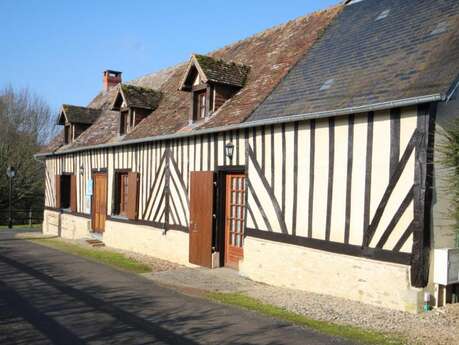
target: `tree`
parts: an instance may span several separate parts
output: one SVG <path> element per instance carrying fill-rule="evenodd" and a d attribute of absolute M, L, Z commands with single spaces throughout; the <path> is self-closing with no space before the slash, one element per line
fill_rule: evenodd
<path fill-rule="evenodd" d="M 438 147 L 438 150 L 440 154 L 439 162 L 445 172 L 445 189 L 448 194 L 451 195 L 450 214 L 455 221 L 456 239 L 456 246 L 459 247 L 459 118 L 456 118 L 441 130 L 442 140 Z"/>
<path fill-rule="evenodd" d="M 44 170 L 43 163 L 35 160 L 34 156 L 40 149 L 55 133 L 52 113 L 48 104 L 41 98 L 28 89 L 16 90 L 11 85 L 0 91 L 0 210 L 5 211 L 8 206 L 8 193 L 9 183 L 5 172 L 8 166 L 14 166 L 17 172 L 14 180 L 14 186 L 12 198 L 14 208 L 19 209 L 42 207 L 44 192 Z M 0 224 L 5 222 L 8 215 L 4 212 L 0 212 Z"/>

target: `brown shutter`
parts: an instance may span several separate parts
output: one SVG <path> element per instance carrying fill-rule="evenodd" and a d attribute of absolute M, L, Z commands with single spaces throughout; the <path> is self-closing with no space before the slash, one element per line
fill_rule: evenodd
<path fill-rule="evenodd" d="M 55 203 L 55 207 L 57 208 L 61 208 L 61 175 L 55 175 L 55 196 L 56 198 Z"/>
<path fill-rule="evenodd" d="M 194 264 L 206 267 L 212 267 L 212 240 L 213 218 L 214 190 L 214 173 L 210 171 L 192 171 L 190 177 L 190 218 L 189 241 L 189 261 Z"/>
<path fill-rule="evenodd" d="M 129 172 L 128 175 L 128 196 L 127 215 L 128 219 L 133 220 L 137 219 L 138 207 L 138 193 L 139 177 L 139 173 L 135 172 Z"/>
<path fill-rule="evenodd" d="M 76 213 L 77 211 L 77 182 L 76 175 L 72 174 L 70 177 L 70 207 L 71 211 Z"/>

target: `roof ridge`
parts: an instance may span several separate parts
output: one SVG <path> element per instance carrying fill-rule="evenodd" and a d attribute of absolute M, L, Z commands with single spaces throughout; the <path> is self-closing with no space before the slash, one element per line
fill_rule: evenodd
<path fill-rule="evenodd" d="M 251 40 L 258 37 L 272 32 L 273 31 L 280 30 L 294 22 L 300 21 L 304 19 L 307 19 L 315 15 L 318 15 L 331 10 L 337 7 L 341 7 L 341 4 L 335 4 L 328 7 L 324 9 L 314 11 L 291 19 L 286 22 L 281 23 L 255 33 L 246 37 L 233 42 L 216 49 L 208 52 L 208 55 L 217 53 L 222 50 L 230 48 L 247 40 Z"/>
<path fill-rule="evenodd" d="M 245 41 L 251 40 L 255 38 L 272 32 L 273 31 L 280 30 L 294 22 L 300 21 L 304 19 L 310 18 L 311 16 L 318 15 L 331 10 L 337 7 L 341 7 L 341 4 L 335 4 L 328 7 L 324 9 L 314 11 L 291 19 L 286 22 L 278 24 L 235 41 L 218 48 L 211 50 L 206 53 L 191 53 L 191 55 L 200 55 L 210 57 L 210 58 L 223 60 L 224 62 L 228 63 L 228 62 L 220 58 L 212 56 L 211 55 L 232 47 Z M 126 82 L 130 84 L 139 80 L 145 77 L 157 74 L 180 67 L 189 63 L 189 60 L 183 61 L 168 67 L 165 67 Z M 241 64 L 231 60 L 231 62 L 240 65 L 245 66 L 247 65 Z M 166 82 L 171 76 L 170 76 L 163 82 Z"/>

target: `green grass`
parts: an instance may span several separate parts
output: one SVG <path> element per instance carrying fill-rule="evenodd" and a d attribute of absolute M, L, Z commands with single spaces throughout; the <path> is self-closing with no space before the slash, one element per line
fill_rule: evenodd
<path fill-rule="evenodd" d="M 91 248 L 80 245 L 67 242 L 57 239 L 43 239 L 29 239 L 29 241 L 75 255 L 83 257 L 93 261 L 109 265 L 116 268 L 135 273 L 146 273 L 152 271 L 151 267 L 145 264 L 143 264 L 131 259 L 120 253 L 96 248 Z"/>
<path fill-rule="evenodd" d="M 341 325 L 323 321 L 314 320 L 299 314 L 285 310 L 285 309 L 261 302 L 258 300 L 239 293 L 219 293 L 213 292 L 207 294 L 207 298 L 226 304 L 238 306 L 250 310 L 272 317 L 293 323 L 300 326 L 305 326 L 325 334 L 344 338 L 355 341 L 362 344 L 371 345 L 401 345 L 406 344 L 401 337 L 383 334 L 378 332 L 370 331 L 357 327 Z"/>

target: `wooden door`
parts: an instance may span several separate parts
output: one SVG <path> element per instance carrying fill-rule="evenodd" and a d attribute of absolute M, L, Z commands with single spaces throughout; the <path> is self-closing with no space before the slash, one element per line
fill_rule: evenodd
<path fill-rule="evenodd" d="M 243 248 L 246 208 L 245 203 L 246 183 L 244 174 L 228 174 L 226 177 L 226 196 L 225 219 L 225 266 L 233 267 L 237 269 L 239 265 L 239 261 L 243 258 Z"/>
<path fill-rule="evenodd" d="M 92 211 L 92 227 L 93 231 L 99 233 L 103 233 L 105 228 L 105 224 L 107 212 L 107 173 L 95 173 L 93 176 L 93 188 Z"/>
<path fill-rule="evenodd" d="M 190 181 L 190 218 L 189 241 L 189 261 L 194 264 L 211 268 L 212 266 L 212 240 L 213 218 L 214 192 L 214 173 L 210 171 L 205 171 L 201 172 L 191 172 Z"/>

